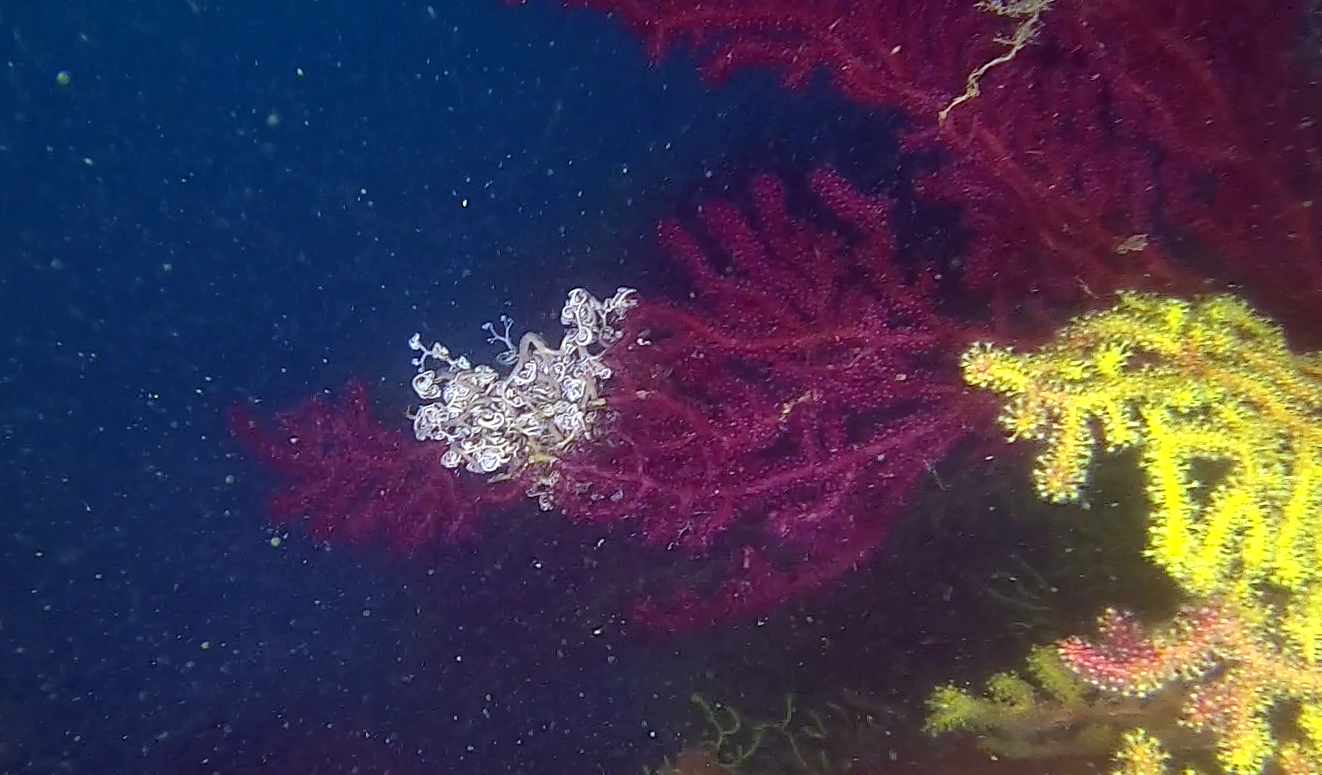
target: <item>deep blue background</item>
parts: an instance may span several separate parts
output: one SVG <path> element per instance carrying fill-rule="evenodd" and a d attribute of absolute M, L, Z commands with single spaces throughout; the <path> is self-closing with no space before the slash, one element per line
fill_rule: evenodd
<path fill-rule="evenodd" d="M 745 170 L 842 154 L 875 126 L 826 94 L 786 95 L 765 75 L 709 90 L 683 55 L 655 66 L 610 19 L 544 4 L 510 9 L 491 0 L 440 2 L 91 2 L 8 3 L 0 12 L 0 700 L 0 772 L 350 771 L 437 772 L 630 772 L 674 749 L 696 667 L 656 661 L 682 650 L 647 648 L 568 596 L 590 582 L 571 578 L 584 539 L 550 522 L 508 527 L 478 544 L 407 562 L 315 546 L 296 534 L 274 547 L 261 503 L 270 480 L 228 439 L 225 407 L 257 399 L 269 410 L 367 377 L 387 417 L 408 403 L 409 337 L 415 330 L 480 356 L 489 351 L 479 324 L 510 313 L 520 328 L 547 328 L 571 286 L 609 293 L 619 284 L 666 285 L 668 271 L 651 248 L 653 222 Z"/>

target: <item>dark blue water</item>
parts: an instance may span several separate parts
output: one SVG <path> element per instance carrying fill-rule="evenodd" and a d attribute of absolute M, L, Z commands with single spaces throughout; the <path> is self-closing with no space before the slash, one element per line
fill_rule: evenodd
<path fill-rule="evenodd" d="M 550 522 L 498 529 L 477 545 L 401 562 L 370 551 L 323 550 L 295 533 L 275 547 L 261 502 L 272 481 L 231 442 L 223 423 L 227 405 L 259 398 L 269 410 L 365 376 L 388 415 L 406 405 L 412 332 L 484 354 L 481 323 L 509 313 L 521 327 L 544 328 L 574 285 L 609 294 L 620 283 L 665 284 L 667 270 L 650 248 L 653 222 L 737 171 L 772 162 L 810 164 L 840 137 L 866 137 L 867 116 L 850 118 L 828 95 L 785 96 L 770 79 L 753 77 L 711 91 L 683 57 L 652 66 L 632 38 L 605 19 L 544 4 L 512 9 L 493 2 L 115 2 L 10 3 L 0 10 L 0 639 L 0 772 L 630 772 L 670 751 L 686 722 L 691 664 L 668 671 L 629 634 L 601 630 L 586 585 L 601 584 L 627 596 L 628 579 L 575 578 L 580 539 Z"/>

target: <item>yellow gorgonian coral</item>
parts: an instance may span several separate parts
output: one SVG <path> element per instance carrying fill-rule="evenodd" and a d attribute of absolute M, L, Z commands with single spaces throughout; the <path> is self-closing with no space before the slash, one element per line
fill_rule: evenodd
<path fill-rule="evenodd" d="M 1134 617 L 1111 611 L 1104 618 L 1096 641 L 1070 637 L 1055 646 L 1062 665 L 1099 693 L 1089 704 L 1112 708 L 1116 697 L 1143 697 L 1145 711 L 1161 698 L 1179 704 L 1175 714 L 1151 714 L 1121 736 L 1116 775 L 1162 775 L 1170 770 L 1169 750 L 1212 747 L 1221 771 L 1233 775 L 1322 773 L 1322 356 L 1292 354 L 1280 329 L 1235 297 L 1222 295 L 1191 301 L 1125 293 L 1114 308 L 1077 318 L 1040 350 L 1025 354 L 984 344 L 966 351 L 962 363 L 966 380 L 1006 397 L 1001 423 L 1013 437 L 1043 444 L 1033 477 L 1042 497 L 1059 503 L 1080 498 L 1097 451 L 1136 450 L 1151 507 L 1146 552 L 1188 592 L 1189 602 L 1173 620 L 1156 628 L 1143 628 Z M 981 702 L 948 686 L 932 696 L 933 726 L 976 729 L 988 710 L 1013 711 L 1017 718 L 1039 720 L 1044 699 L 1023 708 L 993 691 Z"/>
<path fill-rule="evenodd" d="M 1280 329 L 1234 296 L 1222 295 L 1192 301 L 1126 293 L 1114 308 L 1077 318 L 1042 349 L 1028 354 L 983 344 L 966 351 L 962 363 L 967 382 L 1000 393 L 1008 400 L 1000 421 L 1013 437 L 1037 440 L 1045 444 L 1035 470 L 1035 484 L 1044 499 L 1062 502 L 1079 499 L 1096 451 L 1138 448 L 1152 510 L 1147 553 L 1193 595 L 1242 594 L 1267 583 L 1301 594 L 1318 583 L 1322 568 L 1322 359 L 1290 352 Z"/>

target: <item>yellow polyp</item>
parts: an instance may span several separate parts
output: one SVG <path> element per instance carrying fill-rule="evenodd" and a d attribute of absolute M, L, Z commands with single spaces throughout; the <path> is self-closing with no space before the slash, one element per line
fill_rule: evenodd
<path fill-rule="evenodd" d="M 1255 775 L 1262 772 L 1266 761 L 1273 756 L 1275 748 L 1275 740 L 1264 719 L 1259 716 L 1251 716 L 1244 724 L 1222 739 L 1218 748 L 1218 759 L 1226 772 L 1230 775 Z"/>
<path fill-rule="evenodd" d="M 1007 405 L 999 417 L 999 423 L 1007 432 L 1011 441 L 1023 439 L 1042 439 L 1046 424 L 1041 405 L 1022 398 Z"/>
<path fill-rule="evenodd" d="M 1166 306 L 1165 313 L 1165 326 L 1170 330 L 1177 330 L 1183 328 L 1188 318 L 1189 308 L 1188 304 L 1182 301 L 1174 301 Z"/>
<path fill-rule="evenodd" d="M 1090 364 L 1085 361 L 1077 359 L 1071 359 L 1061 364 L 1059 370 L 1058 379 L 1067 382 L 1079 382 L 1088 379 L 1091 375 L 1091 371 Z"/>
<path fill-rule="evenodd" d="M 1132 352 L 1130 345 L 1122 340 L 1109 342 L 1098 348 L 1096 367 L 1098 374 L 1103 377 L 1114 377 L 1122 374 Z"/>
<path fill-rule="evenodd" d="M 1159 740 L 1142 729 L 1135 729 L 1123 734 L 1120 748 L 1115 755 L 1120 767 L 1113 771 L 1115 775 L 1162 775 L 1166 774 L 1169 756 L 1161 745 Z"/>

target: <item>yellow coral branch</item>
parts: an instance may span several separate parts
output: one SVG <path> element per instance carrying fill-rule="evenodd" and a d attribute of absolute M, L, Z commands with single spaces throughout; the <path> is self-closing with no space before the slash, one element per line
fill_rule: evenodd
<path fill-rule="evenodd" d="M 1273 584 L 1300 593 L 1319 583 L 1322 563 L 1322 378 L 1317 357 L 1291 354 L 1279 328 L 1231 295 L 1191 301 L 1128 293 L 1115 308 L 1081 317 L 1065 328 L 1051 344 L 1032 354 L 984 345 L 973 346 L 962 359 L 966 381 L 1002 394 L 1008 401 L 1000 421 L 1013 438 L 1041 440 L 1045 445 L 1033 473 L 1040 495 L 1059 503 L 1080 499 L 1098 446 L 1108 451 L 1139 448 L 1153 511 L 1147 553 L 1193 595 L 1205 596 Z"/>

